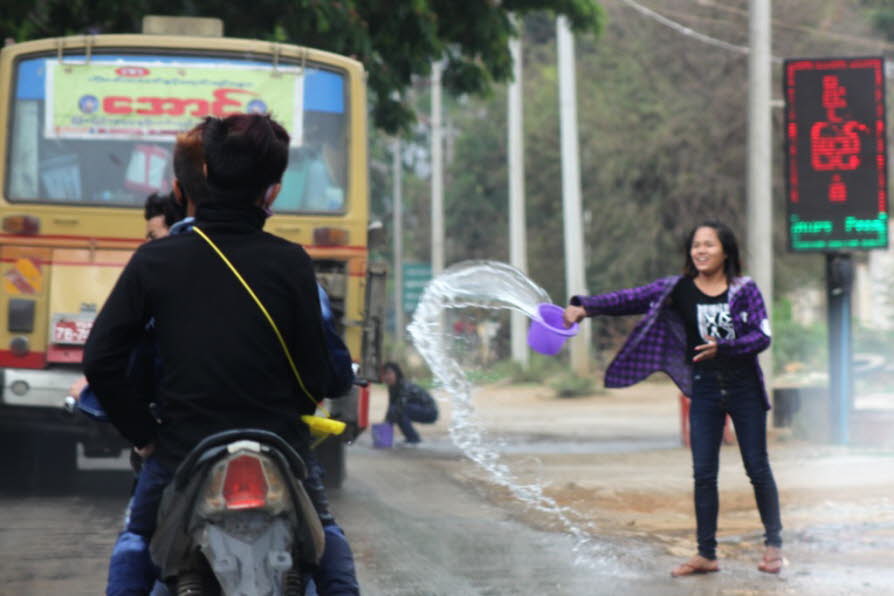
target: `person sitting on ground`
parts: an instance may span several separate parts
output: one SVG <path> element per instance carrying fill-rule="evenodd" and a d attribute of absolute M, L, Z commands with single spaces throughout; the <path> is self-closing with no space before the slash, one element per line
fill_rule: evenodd
<path fill-rule="evenodd" d="M 422 440 L 411 422 L 434 424 L 438 417 L 438 410 L 436 402 L 428 392 L 421 387 L 406 380 L 399 365 L 394 362 L 386 362 L 381 380 L 388 386 L 389 396 L 389 404 L 385 420 L 389 423 L 398 425 L 405 438 L 406 444 L 419 444 Z"/>

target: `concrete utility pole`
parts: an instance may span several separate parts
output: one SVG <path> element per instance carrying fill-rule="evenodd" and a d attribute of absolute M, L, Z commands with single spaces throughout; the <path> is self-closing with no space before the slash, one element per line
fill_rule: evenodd
<path fill-rule="evenodd" d="M 747 218 L 747 261 L 750 274 L 761 289 L 770 316 L 773 302 L 773 273 L 772 170 L 771 75 L 771 0 L 750 0 L 749 36 L 750 50 L 748 63 L 749 81 L 749 92 Z M 768 350 L 761 355 L 762 368 L 767 376 L 766 381 L 768 389 L 772 390 L 772 353 Z"/>
<path fill-rule="evenodd" d="M 520 37 L 510 40 L 510 50 L 513 61 L 513 79 L 508 88 L 508 160 L 509 182 L 509 220 L 510 264 L 527 274 L 524 165 L 523 108 L 523 61 Z M 511 312 L 511 342 L 512 358 L 527 368 L 529 361 L 529 351 L 526 340 L 527 328 L 527 319 L 524 314 L 515 311 Z M 515 22 L 520 28 L 520 21 L 516 17 Z"/>
<path fill-rule="evenodd" d="M 398 345 L 403 343 L 405 331 L 404 326 L 403 293 L 403 234 L 402 225 L 403 221 L 402 210 L 402 168 L 401 143 L 399 138 L 395 137 L 392 142 L 393 160 L 393 218 L 394 244 L 393 248 L 394 256 L 394 281 L 395 337 Z"/>
<path fill-rule="evenodd" d="M 441 80 L 442 66 L 440 62 L 435 62 L 432 67 L 431 86 L 431 234 L 431 254 L 432 274 L 434 278 L 443 271 L 445 262 L 444 253 L 443 185 L 443 162 Z"/>
<path fill-rule="evenodd" d="M 559 104 L 561 131 L 562 184 L 566 274 L 566 290 L 569 295 L 587 293 L 585 274 L 582 212 L 576 98 L 574 40 L 566 18 L 560 15 L 557 20 L 557 34 L 559 89 Z M 578 335 L 570 341 L 572 369 L 578 374 L 584 375 L 589 372 L 589 350 L 591 335 L 590 320 L 585 320 Z M 559 303 L 564 305 L 568 296 Z"/>

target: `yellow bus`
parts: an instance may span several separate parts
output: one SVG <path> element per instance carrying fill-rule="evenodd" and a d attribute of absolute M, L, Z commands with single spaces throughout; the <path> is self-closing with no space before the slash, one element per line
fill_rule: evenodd
<path fill-rule="evenodd" d="M 92 424 L 73 413 L 66 389 L 79 374 L 82 349 L 95 315 L 133 250 L 144 240 L 143 202 L 150 193 L 171 190 L 174 135 L 195 125 L 203 116 L 253 111 L 270 113 L 287 128 L 292 138 L 288 170 L 266 230 L 303 245 L 315 261 L 319 281 L 327 291 L 348 347 L 366 375 L 374 374 L 379 350 L 383 272 L 369 267 L 367 241 L 368 222 L 367 138 L 365 74 L 361 64 L 347 57 L 307 48 L 254 40 L 205 37 L 133 34 L 54 38 L 9 45 L 0 52 L 0 129 L 6 133 L 0 148 L 0 364 L 3 385 L 0 395 L 0 449 L 23 466 L 21 477 L 62 482 L 71 478 L 79 442 L 85 458 L 118 455 L 121 445 L 105 425 Z M 337 400 L 335 415 L 350 422 L 349 441 L 367 425 L 364 394 L 353 400 Z M 329 440 L 329 453 L 321 454 L 336 485 L 343 474 L 343 443 Z"/>

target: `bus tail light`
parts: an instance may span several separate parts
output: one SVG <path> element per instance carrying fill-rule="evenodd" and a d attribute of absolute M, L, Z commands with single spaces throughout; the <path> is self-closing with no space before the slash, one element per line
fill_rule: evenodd
<path fill-rule="evenodd" d="M 2 220 L 2 231 L 8 234 L 23 235 L 38 235 L 40 228 L 40 221 L 37 217 L 26 215 L 5 216 Z"/>
<path fill-rule="evenodd" d="M 313 229 L 313 244 L 317 246 L 344 246 L 348 245 L 349 235 L 348 230 L 340 228 L 324 227 Z"/>

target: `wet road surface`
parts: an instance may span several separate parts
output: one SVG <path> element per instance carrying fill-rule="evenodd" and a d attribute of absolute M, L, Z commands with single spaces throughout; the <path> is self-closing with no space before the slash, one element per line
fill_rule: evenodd
<path fill-rule="evenodd" d="M 638 578 L 619 561 L 592 561 L 590 565 L 575 565 L 574 542 L 571 536 L 534 530 L 511 518 L 504 510 L 486 502 L 484 496 L 448 477 L 436 461 L 458 459 L 458 454 L 449 455 L 443 447 L 433 451 L 424 447 L 414 450 L 375 451 L 359 447 L 350 462 L 350 477 L 343 490 L 334 496 L 333 504 L 354 548 L 360 568 L 359 574 L 365 593 L 371 596 L 546 594 L 621 594 L 634 582 L 642 593 L 688 594 L 686 589 L 663 589 L 664 578 Z"/>
<path fill-rule="evenodd" d="M 40 596 L 47 595 L 96 596 L 103 593 L 109 553 L 122 519 L 131 477 L 129 472 L 93 472 L 80 473 L 75 494 L 62 496 L 30 496 L 6 493 L 0 496 L 0 596 Z"/>
<path fill-rule="evenodd" d="M 660 543 L 642 539 L 594 537 L 595 549 L 575 563 L 575 542 L 569 534 L 536 530 L 519 520 L 525 519 L 524 508 L 515 503 L 492 504 L 496 500 L 473 483 L 463 481 L 463 470 L 473 464 L 463 460 L 445 439 L 414 449 L 375 450 L 355 445 L 349 464 L 349 477 L 343 490 L 333 496 L 333 504 L 356 552 L 364 593 L 371 596 L 548 594 L 553 595 L 695 595 L 699 596 L 788 594 L 820 596 L 879 595 L 894 593 L 894 569 L 880 569 L 875 560 L 864 568 L 849 561 L 831 565 L 825 555 L 819 564 L 803 564 L 787 567 L 779 577 L 760 573 L 753 567 L 758 561 L 722 560 L 722 573 L 677 579 L 669 578 L 669 570 L 683 560 L 680 556 L 670 556 Z M 820 528 L 809 536 L 795 537 L 813 542 L 792 552 L 822 551 L 835 544 L 834 532 L 824 537 Z"/>
<path fill-rule="evenodd" d="M 416 449 L 373 450 L 365 437 L 349 451 L 349 477 L 343 489 L 332 494 L 333 507 L 355 551 L 363 594 L 370 596 L 483 595 L 660 595 L 809 594 L 814 595 L 887 594 L 894 585 L 894 573 L 875 570 L 864 578 L 859 565 L 803 565 L 778 577 L 758 574 L 750 563 L 725 560 L 722 573 L 704 577 L 671 580 L 667 571 L 680 560 L 649 541 L 624 538 L 597 539 L 598 555 L 585 554 L 581 563 L 575 563 L 575 540 L 567 534 L 533 529 L 521 521 L 520 507 L 495 503 L 482 487 L 463 480 L 462 470 L 469 465 L 445 438 Z M 3 494 L 0 500 L 0 595 L 101 595 L 109 553 L 120 523 L 130 482 L 128 473 L 82 472 L 77 495 L 33 496 Z M 829 536 L 814 535 L 819 549 L 835 542 L 834 526 L 829 526 Z"/>

